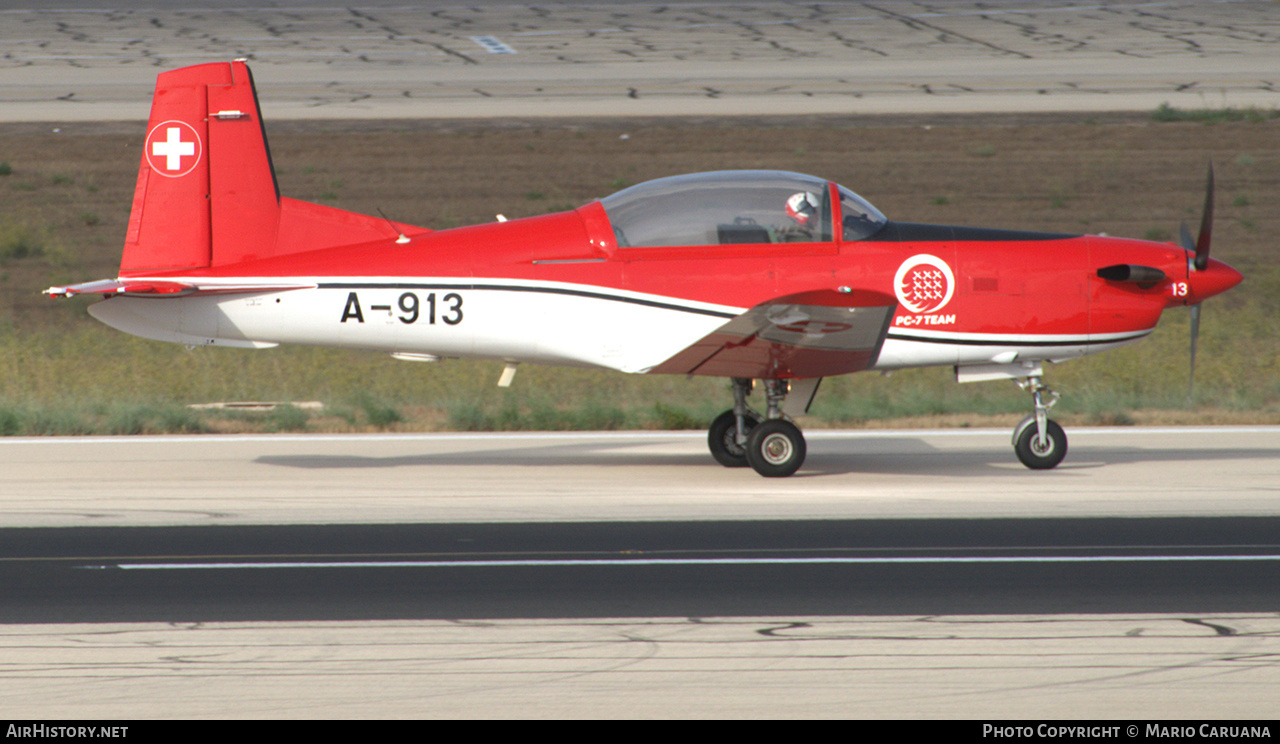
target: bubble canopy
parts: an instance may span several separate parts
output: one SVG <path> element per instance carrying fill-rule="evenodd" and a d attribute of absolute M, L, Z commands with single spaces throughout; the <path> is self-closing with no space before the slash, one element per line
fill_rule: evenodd
<path fill-rule="evenodd" d="M 619 247 L 689 246 L 833 241 L 832 184 L 812 176 L 782 171 L 753 170 L 708 172 L 657 179 L 633 186 L 601 200 L 614 230 Z M 877 209 L 850 190 L 836 186 L 840 204 L 842 241 L 862 240 L 878 231 L 888 221 Z"/>

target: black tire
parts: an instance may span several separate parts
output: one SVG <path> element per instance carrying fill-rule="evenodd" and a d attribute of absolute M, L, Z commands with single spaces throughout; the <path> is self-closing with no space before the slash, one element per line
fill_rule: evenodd
<path fill-rule="evenodd" d="M 716 461 L 726 467 L 747 467 L 746 447 L 736 443 L 736 418 L 732 410 L 723 413 L 714 420 L 709 429 L 708 438 L 709 449 Z M 745 415 L 744 424 L 748 433 L 761 422 L 753 412 Z"/>
<path fill-rule="evenodd" d="M 796 472 L 802 465 L 806 454 L 806 445 L 803 435 L 795 425 L 783 419 L 773 419 L 762 422 L 752 430 L 747 442 L 747 461 L 758 474 L 767 477 L 787 477 Z"/>
<path fill-rule="evenodd" d="M 1063 430 L 1056 422 L 1049 420 L 1046 425 L 1047 448 L 1041 452 L 1037 444 L 1037 428 L 1033 422 L 1024 428 L 1018 437 L 1015 446 L 1015 451 L 1020 461 L 1027 467 L 1033 469 L 1052 469 L 1062 461 L 1067 452 L 1067 438 Z"/>

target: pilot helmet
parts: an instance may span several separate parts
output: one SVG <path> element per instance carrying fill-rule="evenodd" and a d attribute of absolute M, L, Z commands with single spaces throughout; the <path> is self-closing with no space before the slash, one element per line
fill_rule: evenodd
<path fill-rule="evenodd" d="M 811 218 L 817 213 L 819 200 L 817 196 L 811 192 L 798 192 L 787 198 L 785 211 L 787 215 L 801 225 L 807 225 Z"/>

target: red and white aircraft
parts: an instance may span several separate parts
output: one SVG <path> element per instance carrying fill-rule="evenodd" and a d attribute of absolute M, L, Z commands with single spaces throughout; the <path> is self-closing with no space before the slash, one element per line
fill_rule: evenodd
<path fill-rule="evenodd" d="M 1241 274 L 1209 256 L 1213 179 L 1198 241 L 1183 228 L 1181 246 L 1136 240 L 892 222 L 851 190 L 819 178 L 778 171 L 727 171 L 674 176 L 640 184 L 567 212 L 435 232 L 280 196 L 249 69 L 240 61 L 186 67 L 159 75 L 118 279 L 46 289 L 49 295 L 105 294 L 107 300 L 89 307 L 94 318 L 133 335 L 185 344 L 261 348 L 293 343 L 379 350 L 403 359 L 480 358 L 507 362 L 500 384 L 507 384 L 521 362 L 606 368 L 630 373 L 709 375 L 732 379 L 734 404 L 709 427 L 710 452 L 723 466 L 750 466 L 764 476 L 790 476 L 805 458 L 805 441 L 791 419 L 807 409 L 823 376 L 931 365 L 954 366 L 959 382 L 1012 378 L 1033 396 L 1034 410 L 1014 431 L 1015 452 L 1031 468 L 1052 468 L 1068 448 L 1063 430 L 1045 414 L 1058 398 L 1042 382 L 1042 365 L 1127 345 L 1151 333 L 1165 308 L 1197 304 L 1238 284 Z M 764 381 L 764 413 L 747 406 L 754 379 Z"/>

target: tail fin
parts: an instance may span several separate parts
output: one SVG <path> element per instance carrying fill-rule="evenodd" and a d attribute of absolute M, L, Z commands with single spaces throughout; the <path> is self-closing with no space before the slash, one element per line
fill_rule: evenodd
<path fill-rule="evenodd" d="M 120 269 L 121 277 L 222 266 L 338 245 L 359 243 L 430 232 L 426 229 L 280 197 L 251 73 L 243 61 L 199 65 L 162 73 L 158 78 Z"/>
<path fill-rule="evenodd" d="M 158 77 L 120 269 L 121 276 L 163 270 L 204 268 L 273 254 L 280 220 L 280 199 L 251 75 L 245 62 L 202 64 L 165 73 Z"/>

